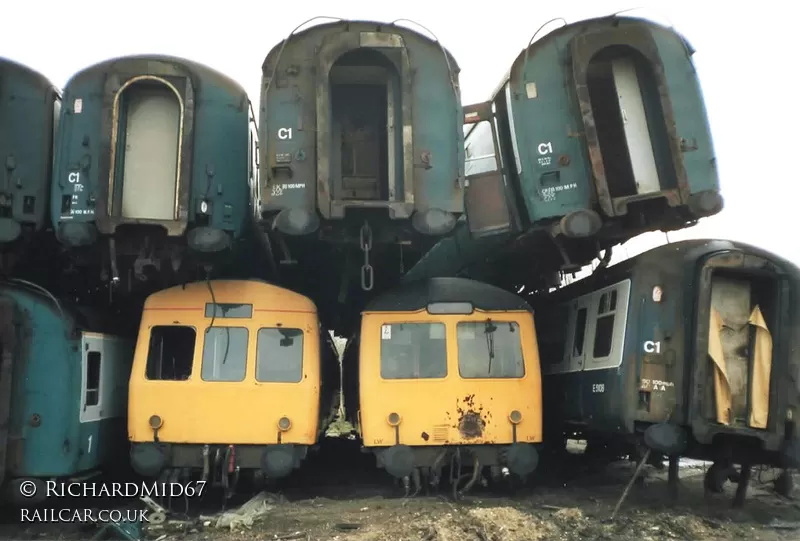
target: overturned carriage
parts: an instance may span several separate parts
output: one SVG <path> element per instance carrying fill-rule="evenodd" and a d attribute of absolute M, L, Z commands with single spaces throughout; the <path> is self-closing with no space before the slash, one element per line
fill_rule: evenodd
<path fill-rule="evenodd" d="M 0 190 L 0 270 L 7 275 L 16 271 L 21 258 L 30 262 L 29 252 L 41 248 L 47 239 L 44 233 L 50 224 L 48 214 L 54 142 L 61 102 L 61 92 L 43 75 L 26 66 L 0 57 L 0 157 L 3 161 L 3 184 Z M 30 278 L 30 273 L 36 270 L 35 265 L 27 265 L 23 272 Z"/>
<path fill-rule="evenodd" d="M 588 263 L 604 249 L 647 231 L 680 229 L 721 211 L 722 202 L 712 140 L 700 84 L 691 57 L 693 50 L 684 37 L 673 30 L 642 19 L 614 16 L 571 23 L 538 39 L 521 52 L 489 102 L 465 107 L 467 157 L 465 199 L 466 220 L 456 226 L 470 233 L 458 246 L 449 237 L 434 249 L 425 267 L 414 271 L 417 276 L 460 272 L 485 280 L 499 267 L 509 282 L 524 277 L 508 275 L 495 261 L 516 261 L 538 266 L 543 276 L 553 269 L 570 271 Z M 462 255 L 454 259 L 450 254 L 454 248 Z"/>
<path fill-rule="evenodd" d="M 543 324 L 540 339 L 547 420 L 547 442 L 563 441 L 565 433 L 587 439 L 589 447 L 610 459 L 638 449 L 669 456 L 676 476 L 678 455 L 711 460 L 715 463 L 707 475 L 706 488 L 716 492 L 730 475 L 732 464 L 742 464 L 742 478 L 749 476 L 750 465 L 764 464 L 792 469 L 800 466 L 800 447 L 796 427 L 800 390 L 798 383 L 798 300 L 800 296 L 800 270 L 790 262 L 759 248 L 725 240 L 693 240 L 665 245 L 614 265 L 534 301 Z"/>
<path fill-rule="evenodd" d="M 438 278 L 397 288 L 369 302 L 362 315 L 361 328 L 347 344 L 342 361 L 344 405 L 348 418 L 356 429 L 366 451 L 375 454 L 378 466 L 405 483 L 406 493 L 440 485 L 445 471 L 449 471 L 452 491 L 456 498 L 484 479 L 487 468 L 492 481 L 523 479 L 536 469 L 538 462 L 537 445 L 542 442 L 541 426 L 542 420 L 540 375 L 536 334 L 531 309 L 519 296 L 479 282 L 458 278 Z"/>
<path fill-rule="evenodd" d="M 70 251 L 79 265 L 93 267 L 131 289 L 138 283 L 162 285 L 193 278 L 198 264 L 214 263 L 214 256 L 228 252 L 244 237 L 249 223 L 253 225 L 259 192 L 256 162 L 257 134 L 255 119 L 248 97 L 240 85 L 215 70 L 187 60 L 162 56 L 133 56 L 109 60 L 87 68 L 72 77 L 66 86 L 55 160 L 51 212 L 59 241 Z"/>

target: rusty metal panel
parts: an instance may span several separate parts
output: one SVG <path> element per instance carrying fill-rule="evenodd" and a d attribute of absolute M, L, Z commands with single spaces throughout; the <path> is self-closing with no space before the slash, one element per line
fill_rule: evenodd
<path fill-rule="evenodd" d="M 462 112 L 458 82 L 458 66 L 450 54 L 437 42 L 407 28 L 390 24 L 356 21 L 342 21 L 315 26 L 291 36 L 271 50 L 263 65 L 261 118 L 259 124 L 262 153 L 261 174 L 266 194 L 263 210 L 267 215 L 284 209 L 301 208 L 308 212 L 319 212 L 323 219 L 342 219 L 346 208 L 388 208 L 392 219 L 408 219 L 413 212 L 435 208 L 458 214 L 463 211 L 463 137 L 461 131 Z M 344 199 L 339 188 L 341 173 L 340 145 L 334 140 L 336 116 L 330 101 L 337 83 L 332 78 L 336 71 L 347 68 L 351 74 L 347 84 L 373 85 L 375 81 L 357 80 L 356 71 L 377 67 L 385 71 L 387 80 L 379 83 L 387 88 L 387 157 L 380 165 L 388 170 L 387 188 L 375 196 L 375 190 L 357 191 Z M 370 53 L 372 60 L 355 62 L 354 55 Z"/>
<path fill-rule="evenodd" d="M 626 213 L 624 200 L 616 201 L 624 196 L 614 193 L 608 183 L 617 179 L 607 174 L 608 161 L 615 159 L 627 160 L 626 156 L 618 158 L 611 154 L 604 156 L 602 138 L 598 130 L 598 119 L 591 95 L 589 82 L 590 70 L 594 60 L 600 52 L 615 49 L 629 51 L 619 58 L 644 58 L 654 73 L 663 112 L 662 129 L 666 129 L 671 160 L 672 173 L 677 175 L 678 185 L 671 189 L 663 189 L 671 206 L 684 203 L 689 194 L 681 161 L 682 157 L 675 134 L 675 123 L 670 97 L 666 90 L 666 79 L 662 62 L 654 41 L 649 24 L 628 23 L 621 27 L 597 26 L 577 35 L 572 42 L 572 77 L 577 90 L 578 101 L 586 132 L 586 138 L 600 206 L 608 217 Z M 636 196 L 628 193 L 627 198 Z"/>
<path fill-rule="evenodd" d="M 470 233 L 483 234 L 496 230 L 507 231 L 511 226 L 511 221 L 506 199 L 504 181 L 501 173 L 495 173 L 470 177 L 465 196 L 465 204 Z"/>
<path fill-rule="evenodd" d="M 683 226 L 692 215 L 709 215 L 719 211 L 717 203 L 709 199 L 700 204 L 690 199 L 704 192 L 719 193 L 719 184 L 705 106 L 689 48 L 682 36 L 673 30 L 641 19 L 609 17 L 582 21 L 567 25 L 538 39 L 515 60 L 509 74 L 507 99 L 519 155 L 519 183 L 531 222 L 565 215 L 573 210 L 598 207 L 608 219 L 626 215 L 629 205 L 650 201 L 664 202 L 658 209 L 635 211 L 649 213 L 647 229 L 657 229 L 660 225 Z M 614 112 L 618 97 L 612 89 L 601 102 L 593 103 L 591 80 L 593 68 L 607 56 L 635 62 L 661 187 L 652 193 L 638 193 L 634 190 L 613 193 L 619 174 L 610 166 L 628 160 L 626 148 L 606 148 L 605 121 L 616 115 L 625 117 L 625 112 Z M 553 73 L 561 73 L 564 77 L 543 77 Z M 624 128 L 624 117 L 616 121 Z M 642 231 L 631 231 L 629 237 Z"/>
<path fill-rule="evenodd" d="M 701 90 L 688 47 L 683 37 L 671 29 L 641 20 L 623 18 L 613 24 L 587 26 L 573 37 L 571 44 L 572 82 L 576 88 L 576 95 L 582 118 L 587 148 L 600 206 L 608 217 L 626 215 L 629 204 L 659 198 L 664 199 L 669 207 L 682 207 L 691 214 L 699 211 L 690 202 L 690 196 L 706 191 L 719 191 L 719 185 L 709 127 Z M 616 185 L 622 175 L 615 171 L 613 162 L 631 160 L 624 150 L 611 150 L 606 132 L 600 133 L 600 128 L 608 123 L 602 116 L 610 112 L 611 102 L 606 102 L 608 111 L 600 111 L 591 94 L 591 70 L 601 56 L 611 62 L 611 57 L 635 63 L 658 171 L 660 189 L 649 193 L 637 193 L 636 189 Z M 626 111 L 620 110 L 623 125 L 627 125 Z M 666 214 L 654 220 L 675 220 Z"/>

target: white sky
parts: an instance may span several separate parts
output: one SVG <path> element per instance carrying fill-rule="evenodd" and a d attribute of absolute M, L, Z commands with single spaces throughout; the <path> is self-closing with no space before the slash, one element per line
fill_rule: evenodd
<path fill-rule="evenodd" d="M 399 18 L 413 19 L 431 29 L 455 57 L 461 69 L 460 80 L 464 105 L 485 100 L 540 25 L 557 16 L 570 22 L 632 8 L 644 8 L 629 13 L 676 27 L 698 51 L 694 56 L 708 110 L 726 208 L 719 216 L 704 220 L 693 229 L 670 233 L 670 240 L 694 237 L 728 238 L 760 245 L 800 264 L 800 249 L 798 167 L 791 162 L 800 155 L 797 133 L 800 116 L 796 86 L 790 83 L 799 51 L 791 1 L 725 2 L 674 0 L 577 0 L 570 2 L 532 2 L 523 0 L 447 3 L 430 0 L 322 2 L 317 0 L 288 2 L 227 0 L 220 2 L 164 0 L 141 0 L 125 3 L 94 0 L 50 1 L 44 2 L 9 2 L 3 8 L 3 30 L 0 34 L 0 54 L 38 69 L 62 89 L 72 74 L 98 61 L 128 54 L 167 54 L 195 60 L 227 74 L 244 85 L 257 112 L 262 61 L 270 49 L 302 22 L 317 15 L 389 22 Z M 630 256 L 665 240 L 663 233 L 653 233 L 628 243 Z"/>

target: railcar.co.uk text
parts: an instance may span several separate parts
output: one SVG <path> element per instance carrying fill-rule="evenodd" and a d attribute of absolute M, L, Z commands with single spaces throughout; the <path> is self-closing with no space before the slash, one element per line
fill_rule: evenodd
<path fill-rule="evenodd" d="M 27 523 L 109 523 L 132 522 L 149 522 L 148 518 L 149 510 L 145 509 L 119 509 L 101 510 L 85 508 L 81 509 L 72 509 L 36 508 L 32 509 L 22 508 L 20 512 L 20 522 Z"/>

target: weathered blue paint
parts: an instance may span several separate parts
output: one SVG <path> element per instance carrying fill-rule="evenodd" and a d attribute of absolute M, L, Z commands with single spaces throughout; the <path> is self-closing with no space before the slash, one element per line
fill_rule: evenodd
<path fill-rule="evenodd" d="M 797 343 L 800 325 L 800 269 L 787 260 L 754 246 L 725 240 L 692 240 L 665 245 L 619 263 L 554 292 L 535 297 L 532 303 L 541 323 L 538 330 L 543 371 L 546 430 L 552 435 L 564 430 L 581 432 L 584 436 L 623 443 L 640 442 L 645 429 L 664 422 L 684 430 L 689 444 L 684 456 L 712 458 L 720 438 L 740 443 L 729 448 L 738 460 L 746 453 L 755 461 L 783 466 L 799 460 L 794 416 L 786 412 L 800 407 L 800 348 Z M 768 429 L 763 430 L 737 425 L 725 426 L 715 421 L 713 392 L 709 393 L 711 366 L 707 356 L 711 294 L 711 276 L 715 269 L 750 273 L 771 280 L 775 291 L 760 301 L 773 341 Z M 630 293 L 622 335 L 619 366 L 591 370 L 588 363 L 582 366 L 562 364 L 574 347 L 571 331 L 581 297 L 630 279 Z M 584 349 L 590 350 L 594 331 L 590 321 L 586 328 L 587 344 Z M 660 302 L 653 301 L 654 286 L 662 288 Z M 596 301 L 590 301 L 589 312 L 599 310 Z M 656 380 L 665 383 L 654 390 Z"/>
<path fill-rule="evenodd" d="M 104 350 L 101 358 L 102 382 L 110 381 L 113 388 L 97 392 L 105 393 L 99 420 L 81 420 L 84 393 L 82 376 L 85 366 L 84 339 L 88 336 L 101 337 L 96 334 L 87 334 L 87 326 L 94 329 L 103 324 L 96 316 L 55 301 L 52 297 L 35 288 L 15 283 L 2 283 L 0 289 L 4 325 L 0 333 L 4 350 L 13 342 L 11 357 L 12 380 L 10 396 L 6 395 L 10 408 L 6 454 L 5 480 L 23 477 L 61 477 L 72 476 L 100 468 L 127 456 L 126 414 L 127 386 L 134 344 L 121 342 L 123 355 L 116 355 L 114 351 Z M 14 322 L 13 328 L 6 324 L 10 321 Z"/>
<path fill-rule="evenodd" d="M 16 240 L 22 233 L 22 229 L 37 232 L 47 227 L 54 135 L 61 99 L 59 90 L 43 75 L 25 66 L 0 57 L 0 155 L 2 159 L 4 185 L 0 193 L 0 244 Z"/>
<path fill-rule="evenodd" d="M 408 218 L 415 212 L 437 209 L 458 215 L 463 211 L 464 154 L 462 124 L 463 115 L 458 84 L 458 66 L 454 58 L 435 41 L 401 26 L 376 22 L 342 21 L 312 27 L 289 37 L 271 50 L 264 62 L 259 130 L 261 145 L 261 178 L 265 180 L 262 209 L 266 219 L 284 210 L 302 210 L 323 220 L 327 224 L 345 219 L 344 209 L 366 209 L 389 208 L 381 227 L 390 227 L 394 220 L 401 222 L 396 226 L 409 229 Z M 390 172 L 396 176 L 388 197 L 366 203 L 340 197 L 337 184 L 331 99 L 328 85 L 330 69 L 344 54 L 365 50 L 380 54 L 397 76 L 390 84 L 395 93 L 393 149 L 397 154 Z M 411 98 L 402 102 L 400 96 Z M 381 40 L 389 45 L 379 46 Z"/>
<path fill-rule="evenodd" d="M 207 67 L 184 59 L 162 56 L 134 56 L 109 60 L 84 69 L 73 77 L 66 85 L 54 167 L 51 213 L 60 241 L 75 247 L 95 241 L 96 234 L 113 235 L 119 225 L 130 223 L 158 225 L 166 229 L 169 237 L 182 237 L 193 228 L 204 226 L 223 231 L 234 240 L 242 236 L 248 222 L 254 219 L 258 196 L 258 186 L 255 162 L 255 141 L 248 136 L 256 129 L 248 97 L 241 86 L 226 76 Z M 142 76 L 159 78 L 173 84 L 182 98 L 184 107 L 183 138 L 181 145 L 181 185 L 176 196 L 177 215 L 171 220 L 126 219 L 121 216 L 121 175 L 118 169 L 113 185 L 109 180 L 112 151 L 113 107 L 115 97 L 134 79 Z M 208 204 L 209 214 L 204 217 L 201 207 L 203 200 Z M 115 197 L 109 210 L 108 191 L 113 189 Z M 70 175 L 80 174 L 79 182 L 70 182 Z M 79 190 L 75 188 L 76 183 L 84 187 Z"/>
<path fill-rule="evenodd" d="M 509 77 L 494 100 L 507 98 L 516 136 L 510 142 L 514 155 L 519 157 L 519 168 L 515 161 L 508 164 L 509 171 L 521 192 L 526 223 L 533 224 L 551 218 L 563 216 L 576 209 L 593 208 L 592 189 L 584 162 L 585 142 L 574 134 L 580 130 L 574 94 L 564 80 L 564 72 L 570 66 L 567 54 L 569 44 L 578 28 L 573 24 L 573 32 L 566 35 L 548 34 L 522 52 L 512 65 Z M 530 81 L 536 85 L 536 98 L 528 99 L 526 86 Z M 575 160 L 566 167 L 558 163 L 559 155 L 566 155 Z M 554 199 L 546 200 L 543 192 L 565 187 L 572 188 L 552 193 Z M 539 152 L 539 145 L 550 144 L 547 156 Z M 540 162 L 539 158 L 547 159 L 550 163 Z"/>
<path fill-rule="evenodd" d="M 699 82 L 691 57 L 692 50 L 684 37 L 673 30 L 642 19 L 622 17 L 605 17 L 567 25 L 537 40 L 514 61 L 509 76 L 517 147 L 522 167 L 517 173 L 529 219 L 533 223 L 545 218 L 562 216 L 575 209 L 595 206 L 609 219 L 627 214 L 626 204 L 666 197 L 670 206 L 688 207 L 692 195 L 707 191 L 719 192 L 719 184 L 709 123 Z M 649 81 L 644 70 L 638 74 L 640 86 L 651 90 L 643 95 L 662 189 L 652 194 L 614 194 L 613 178 L 607 178 L 602 151 L 598 143 L 597 120 L 592 110 L 586 75 L 589 66 L 597 55 L 613 48 L 623 50 L 626 57 L 643 59 L 651 72 Z M 650 219 L 672 227 L 720 211 L 721 207 L 705 213 L 686 208 L 675 217 L 662 210 Z M 552 187 L 561 188 L 550 202 L 543 192 Z"/>
<path fill-rule="evenodd" d="M 504 243 L 510 242 L 513 238 L 510 234 L 505 234 L 474 238 L 471 235 L 466 221 L 466 217 L 462 217 L 457 223 L 452 234 L 440 240 L 432 249 L 425 253 L 413 267 L 401 277 L 401 283 L 407 283 L 428 278 L 457 276 L 471 264 L 478 261 L 484 256 L 502 247 Z"/>
<path fill-rule="evenodd" d="M 681 229 L 723 208 L 710 129 L 699 81 L 691 57 L 692 49 L 679 33 L 646 20 L 622 17 L 610 17 L 576 22 L 547 34 L 522 51 L 488 103 L 495 107 L 490 117 L 481 119 L 493 121 L 499 154 L 493 178 L 484 173 L 481 182 L 499 186 L 491 192 L 504 195 L 486 206 L 484 189 L 472 194 L 473 177 L 464 195 L 467 218 L 481 224 L 504 223 L 504 215 L 512 216 L 507 226 L 467 235 L 460 230 L 470 230 L 469 221 L 458 222 L 454 236 L 441 240 L 403 279 L 412 280 L 458 272 L 475 279 L 496 282 L 478 267 L 490 260 L 498 267 L 528 265 L 527 259 L 541 259 L 540 254 L 525 256 L 519 250 L 553 252 L 551 237 L 557 237 L 573 265 L 584 265 L 597 256 L 597 248 L 604 249 L 647 231 Z M 650 79 L 639 75 L 647 114 L 661 189 L 650 193 L 631 193 L 607 172 L 585 73 L 598 51 L 625 48 L 630 58 L 645 59 Z M 579 235 L 570 230 L 569 221 L 581 214 L 595 224 Z M 557 269 L 564 261 L 559 257 L 541 271 Z"/>
<path fill-rule="evenodd" d="M 679 40 L 675 32 L 662 26 L 652 25 L 652 35 L 663 63 L 667 86 L 675 120 L 677 136 L 683 139 L 689 147 L 682 155 L 691 194 L 697 194 L 707 191 L 719 192 L 720 188 L 710 124 L 699 78 L 694 65 L 689 58 L 695 51 L 685 39 Z M 693 146 L 697 146 L 697 150 L 689 150 Z"/>

